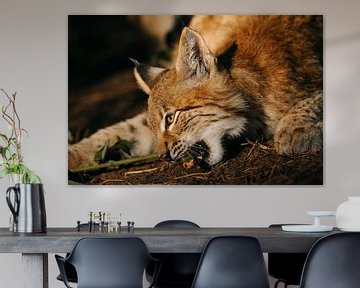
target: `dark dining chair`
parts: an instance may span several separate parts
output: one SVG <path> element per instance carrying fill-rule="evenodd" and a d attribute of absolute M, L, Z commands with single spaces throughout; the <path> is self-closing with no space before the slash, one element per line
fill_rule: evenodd
<path fill-rule="evenodd" d="M 67 281 L 73 283 L 77 283 L 77 274 L 75 269 L 73 265 L 65 261 L 64 264 L 64 274 L 66 275 Z M 55 278 L 58 280 L 64 282 L 63 278 L 61 274 L 57 274 L 59 275 Z M 69 254 L 67 254 L 66 256 L 67 258 Z"/>
<path fill-rule="evenodd" d="M 301 280 L 300 288 L 356 288 L 360 287 L 360 232 L 348 232 L 346 233 L 339 233 L 326 236 L 317 241 L 311 249 L 305 264 Z"/>
<path fill-rule="evenodd" d="M 83 238 L 79 240 L 68 257 L 64 258 L 58 255 L 55 256 L 61 276 L 66 287 L 70 287 L 65 270 L 65 262 L 73 265 L 77 274 L 77 288 L 84 288 L 97 287 L 106 288 L 143 288 L 143 275 L 147 266 L 152 263 L 157 262 L 154 274 L 154 281 L 159 270 L 160 262 L 154 259 L 150 254 L 144 242 L 138 238 L 112 238 L 102 237 L 100 238 Z M 153 283 L 149 286 L 153 288 Z"/>
<path fill-rule="evenodd" d="M 302 272 L 307 255 L 307 253 L 268 253 L 268 274 L 277 280 L 274 285 L 274 288 L 277 288 L 280 283 L 283 283 L 284 287 L 285 288 L 289 285 L 300 285 L 300 281 Z M 273 228 L 278 228 L 286 224 L 273 224 L 268 227 Z"/>
<path fill-rule="evenodd" d="M 244 236 L 220 236 L 211 239 L 204 250 L 196 273 L 192 288 L 269 288 L 267 273 L 261 248 L 257 239 L 252 237 Z"/>
<path fill-rule="evenodd" d="M 75 283 L 77 283 L 77 274 L 75 269 L 74 266 L 67 262 L 65 262 L 64 265 L 65 274 L 67 278 L 68 282 Z M 80 226 L 81 230 L 85 228 L 87 231 L 89 228 L 89 224 L 87 223 L 82 223 Z M 55 278 L 58 280 L 63 282 L 63 280 L 61 274 L 60 274 Z M 95 229 L 99 229 L 99 224 L 97 223 L 95 223 Z M 66 256 L 67 258 L 69 255 L 69 253 L 67 253 Z"/>
<path fill-rule="evenodd" d="M 190 288 L 192 284 L 196 271 L 201 255 L 200 253 L 158 253 L 152 255 L 162 261 L 162 266 L 155 284 L 155 288 Z M 158 223 L 155 226 L 156 229 L 171 228 L 171 229 L 182 228 L 201 228 L 196 223 L 186 220 L 167 220 Z M 147 279 L 151 280 L 153 276 L 153 266 L 150 266 L 147 270 Z"/>

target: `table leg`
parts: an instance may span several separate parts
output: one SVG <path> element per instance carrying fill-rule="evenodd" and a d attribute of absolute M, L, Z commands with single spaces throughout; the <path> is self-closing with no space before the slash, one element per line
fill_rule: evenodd
<path fill-rule="evenodd" d="M 22 262 L 23 284 L 23 288 L 48 288 L 48 254 L 38 254 L 22 253 Z"/>

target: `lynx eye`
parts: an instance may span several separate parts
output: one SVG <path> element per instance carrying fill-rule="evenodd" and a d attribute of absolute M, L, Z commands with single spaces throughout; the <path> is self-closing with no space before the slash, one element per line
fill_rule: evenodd
<path fill-rule="evenodd" d="M 165 117 L 165 121 L 167 125 L 171 124 L 173 123 L 175 119 L 175 114 L 173 113 L 169 113 L 171 114 L 167 114 Z"/>

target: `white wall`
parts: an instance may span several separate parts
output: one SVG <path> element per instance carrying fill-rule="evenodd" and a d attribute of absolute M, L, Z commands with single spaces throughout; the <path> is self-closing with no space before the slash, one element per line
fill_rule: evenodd
<path fill-rule="evenodd" d="M 0 87 L 10 92 L 18 91 L 18 103 L 23 125 L 31 134 L 24 144 L 25 160 L 42 178 L 46 188 L 48 226 L 74 226 L 77 219 L 85 220 L 88 210 L 103 210 L 123 213 L 125 220 L 134 220 L 137 226 L 151 226 L 165 218 L 185 218 L 196 221 L 202 226 L 265 226 L 277 222 L 311 222 L 306 210 L 333 210 L 349 195 L 360 195 L 358 187 L 360 155 L 360 135 L 359 131 L 360 117 L 359 77 L 360 73 L 360 23 L 358 14 L 360 2 L 356 0 L 292 1 L 168 1 L 136 1 L 52 0 L 0 0 Z M 206 186 L 170 187 L 150 186 L 122 187 L 67 187 L 67 14 L 186 14 L 212 13 L 223 14 L 240 13 L 247 14 L 266 13 L 280 14 L 324 14 L 326 27 L 325 64 L 325 184 L 321 187 L 278 187 L 243 186 L 211 187 Z M 0 271 L 1 287 L 21 287 L 20 277 L 20 255 L 0 254 Z M 1 180 L 0 185 L 3 195 L 0 205 L 0 227 L 8 225 L 8 209 L 5 203 L 5 190 L 8 185 L 7 180 Z M 63 287 L 54 279 L 57 272 L 54 259 L 50 254 L 50 287 Z M 326 222 L 335 224 L 334 219 Z"/>

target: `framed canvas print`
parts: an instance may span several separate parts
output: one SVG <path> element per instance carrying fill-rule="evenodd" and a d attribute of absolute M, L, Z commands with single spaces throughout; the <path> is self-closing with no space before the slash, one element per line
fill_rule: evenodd
<path fill-rule="evenodd" d="M 109 15 L 99 16 L 69 15 L 68 20 L 68 172 L 69 184 L 104 185 L 145 184 L 254 185 L 323 185 L 323 17 L 319 15 Z"/>

